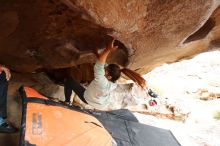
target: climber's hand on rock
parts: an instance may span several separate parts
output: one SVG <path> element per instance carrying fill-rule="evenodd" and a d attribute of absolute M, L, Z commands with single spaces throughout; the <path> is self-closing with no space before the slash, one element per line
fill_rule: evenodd
<path fill-rule="evenodd" d="M 106 48 L 107 50 L 112 51 L 116 50 L 118 47 L 119 46 L 114 46 L 114 44 L 115 38 L 112 38 L 112 39 L 108 44 Z"/>

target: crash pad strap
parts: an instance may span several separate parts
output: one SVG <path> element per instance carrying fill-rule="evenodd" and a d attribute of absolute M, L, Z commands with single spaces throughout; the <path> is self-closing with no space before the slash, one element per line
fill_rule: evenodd
<path fill-rule="evenodd" d="M 24 98 L 23 101 L 25 103 L 37 103 L 47 105 L 53 106 L 57 106 L 72 110 L 73 110 L 87 114 L 88 114 L 90 113 L 86 111 L 88 110 L 81 110 L 80 107 L 74 106 L 69 106 L 62 103 L 57 102 L 49 99 L 45 100 L 46 99 L 40 99 L 36 97 L 27 97 L 29 98 Z"/>

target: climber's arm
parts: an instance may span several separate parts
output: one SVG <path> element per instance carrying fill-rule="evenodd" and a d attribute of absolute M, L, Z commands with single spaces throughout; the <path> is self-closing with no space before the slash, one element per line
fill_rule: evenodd
<path fill-rule="evenodd" d="M 114 39 L 112 39 L 112 41 L 108 44 L 104 50 L 104 51 L 99 54 L 98 55 L 98 60 L 101 64 L 105 64 L 106 62 L 106 60 L 110 52 L 118 48 L 118 46 L 114 46 Z"/>

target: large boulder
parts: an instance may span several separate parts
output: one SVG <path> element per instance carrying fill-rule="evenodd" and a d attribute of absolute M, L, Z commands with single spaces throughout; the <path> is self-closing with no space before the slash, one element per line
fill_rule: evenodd
<path fill-rule="evenodd" d="M 155 67 L 160 65 L 165 62 L 174 62 L 183 58 L 186 58 L 219 45 L 220 36 L 219 27 L 220 15 L 219 0 L 206 0 L 164 1 L 158 0 L 154 1 L 142 0 L 125 1 L 115 0 L 103 1 L 89 0 L 62 0 L 58 1 L 54 0 L 27 0 L 7 1 L 5 0 L 0 2 L 0 63 L 7 65 L 14 71 L 23 72 L 34 72 L 43 69 L 52 69 L 67 68 L 87 63 L 94 63 L 96 58 L 94 53 L 97 48 L 102 49 L 110 39 L 109 34 L 117 38 L 116 43 L 120 48 L 110 56 L 109 62 L 115 62 L 123 66 L 127 66 L 137 70 L 141 73 L 145 73 Z"/>

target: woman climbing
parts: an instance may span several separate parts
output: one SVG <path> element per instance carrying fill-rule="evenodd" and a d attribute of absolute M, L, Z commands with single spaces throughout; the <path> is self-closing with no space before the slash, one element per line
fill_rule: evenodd
<path fill-rule="evenodd" d="M 65 102 L 70 102 L 70 98 L 73 90 L 83 102 L 92 106 L 96 109 L 103 109 L 108 105 L 111 92 L 117 87 L 116 81 L 118 80 L 121 75 L 122 72 L 136 83 L 142 88 L 145 88 L 145 83 L 146 85 L 145 79 L 143 78 L 137 73 L 131 70 L 125 68 L 121 69 L 118 65 L 114 64 L 110 64 L 106 66 L 106 60 L 109 54 L 109 53 L 118 48 L 118 46 L 114 46 L 114 40 L 113 38 L 109 44 L 108 44 L 104 50 L 104 51 L 97 55 L 98 59 L 94 67 L 94 78 L 93 80 L 86 89 L 79 84 L 79 83 L 72 79 L 66 80 L 64 84 L 65 100 Z"/>

